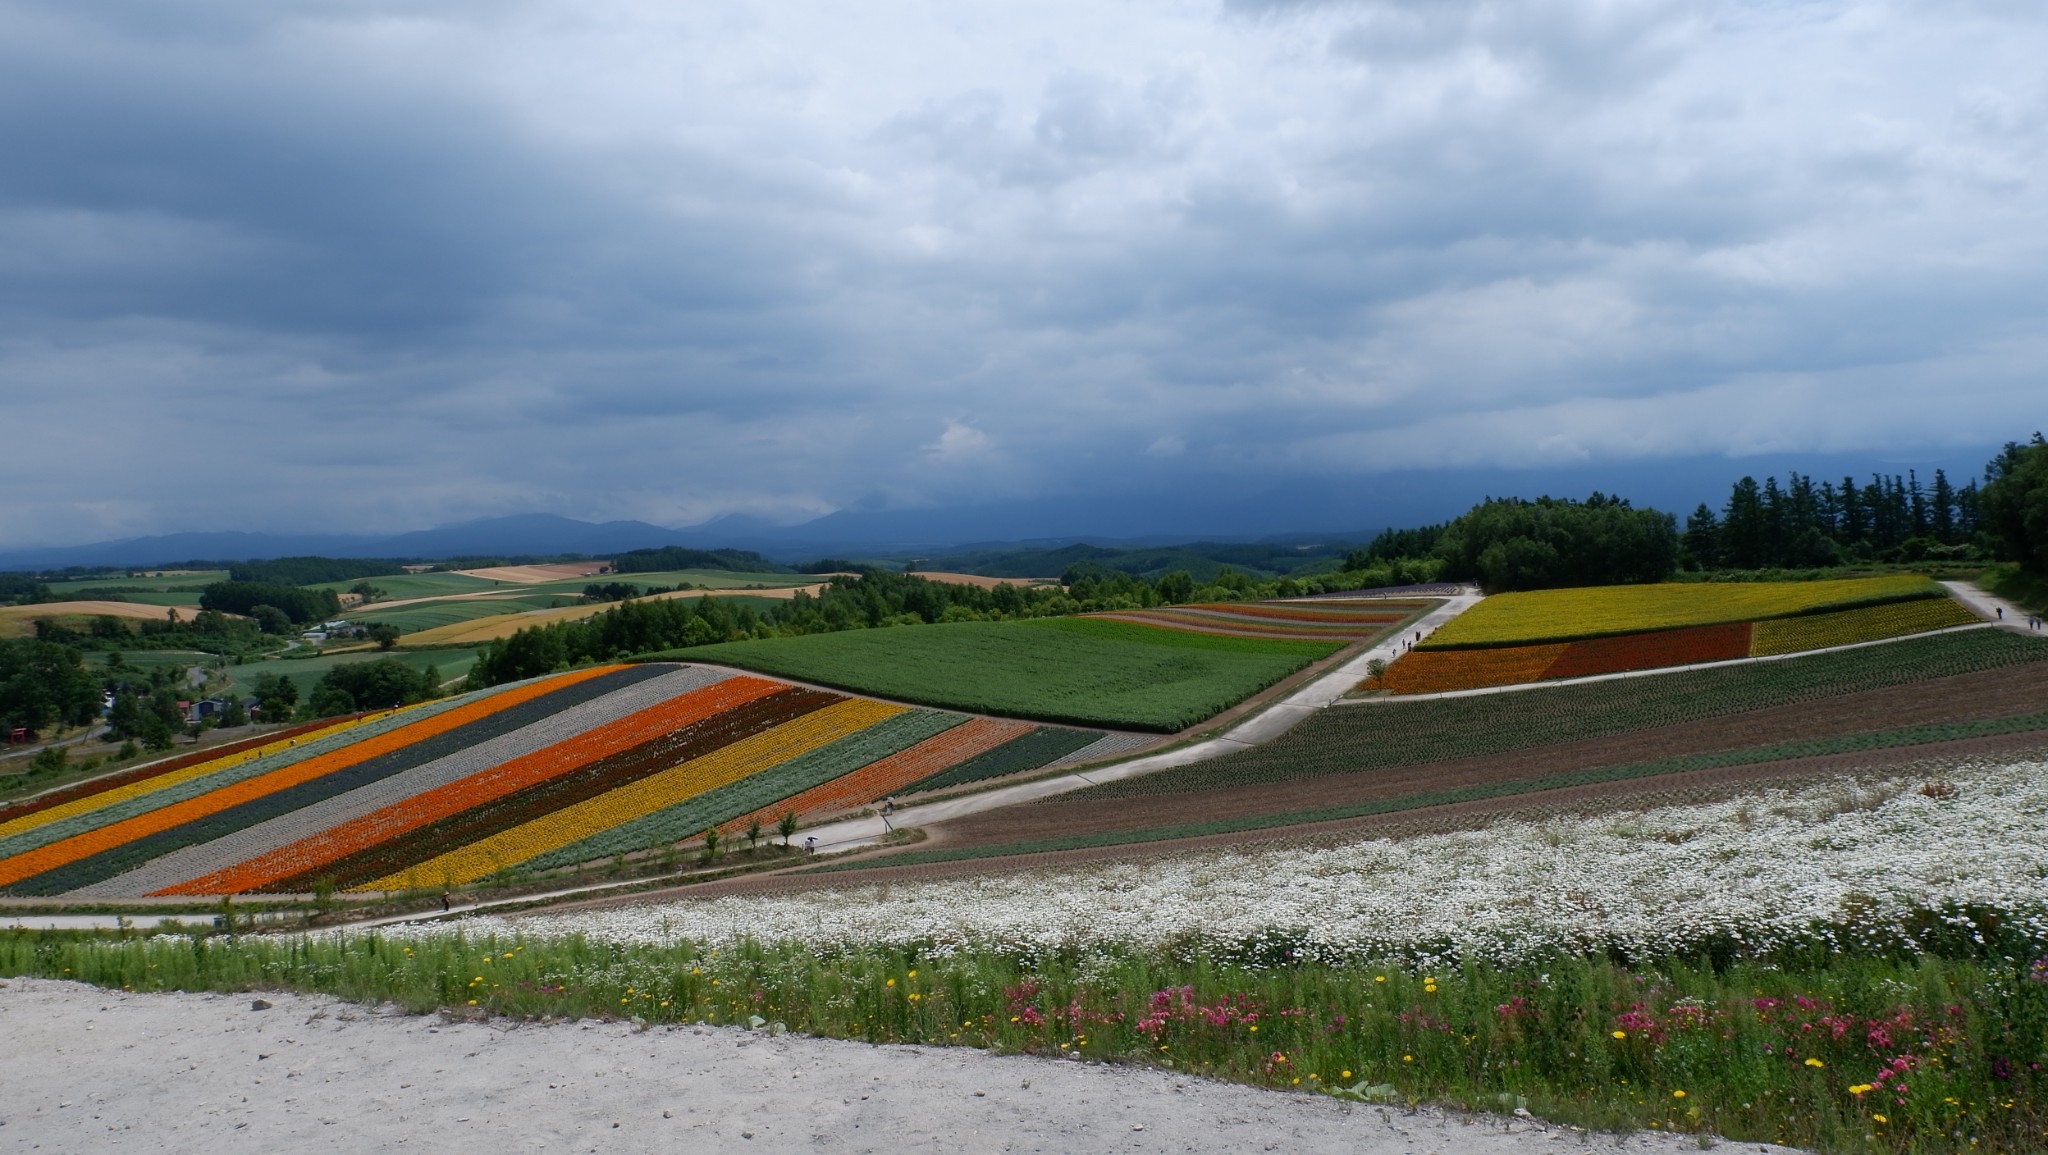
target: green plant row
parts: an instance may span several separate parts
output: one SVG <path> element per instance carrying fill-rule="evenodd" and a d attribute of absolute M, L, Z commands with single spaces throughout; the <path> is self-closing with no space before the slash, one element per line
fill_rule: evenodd
<path fill-rule="evenodd" d="M 99 939 L 24 932 L 0 933 L 0 974 L 63 978 L 140 991 L 298 990 L 405 1008 L 531 1019 L 549 1016 L 768 1027 L 865 1042 L 974 1047 L 1129 1063 L 1400 1107 L 1425 1099 L 1621 1132 L 1651 1128 L 1840 1152 L 2039 1151 L 2048 1112 L 2048 958 L 1990 909 L 1922 911 L 1907 948 L 1839 945 L 1851 936 L 1831 932 L 1765 953 L 1728 940 L 1691 957 L 1619 961 L 1604 955 L 1557 955 L 1516 967 L 1317 961 L 1285 932 L 1205 947 L 1024 954 L 990 949 L 678 943 L 658 946 L 449 935 L 394 941 L 377 936 Z"/>
<path fill-rule="evenodd" d="M 1142 797 L 1438 762 L 1613 735 L 1940 678 L 2048 660 L 2048 640 L 1988 629 L 1910 639 L 1873 647 L 1712 669 L 1458 698 L 1378 702 L 1323 710 L 1270 743 L 1199 763 L 1093 787 L 1071 796 L 1082 798 Z"/>
<path fill-rule="evenodd" d="M 1039 727 L 1004 744 L 903 788 L 905 793 L 932 790 L 1005 776 L 1042 766 L 1095 743 L 1101 736 L 1099 732 L 1052 727 Z"/>
<path fill-rule="evenodd" d="M 554 850 L 521 864 L 524 870 L 546 870 L 687 839 L 711 827 L 771 805 L 897 753 L 967 720 L 959 714 L 917 710 L 891 717 L 850 736 L 740 780 Z"/>

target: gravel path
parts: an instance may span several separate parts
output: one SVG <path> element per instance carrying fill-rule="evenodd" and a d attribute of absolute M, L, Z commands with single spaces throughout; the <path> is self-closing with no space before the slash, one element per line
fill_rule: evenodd
<path fill-rule="evenodd" d="M 128 994 L 64 982 L 15 979 L 0 985 L 0 1087 L 0 1148 L 10 1151 L 154 1151 L 265 1155 L 275 1151 L 880 1152 L 1274 1152 L 1361 1155 L 1492 1155 L 1596 1149 L 1676 1155 L 1702 1148 L 1696 1138 L 1645 1132 L 1623 1139 L 1505 1117 L 1381 1108 L 1199 1080 L 1164 1071 L 937 1048 L 888 1047 L 715 1028 L 659 1028 L 639 1033 L 627 1024 L 463 1023 L 377 1011 L 322 998 L 264 994 L 269 1009 L 253 1010 L 251 995 Z"/>

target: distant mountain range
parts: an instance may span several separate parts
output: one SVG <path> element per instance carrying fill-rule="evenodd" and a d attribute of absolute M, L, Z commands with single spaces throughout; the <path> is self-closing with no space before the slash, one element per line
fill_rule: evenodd
<path fill-rule="evenodd" d="M 959 510 L 952 518 L 920 519 L 892 513 L 840 513 L 803 525 L 787 527 L 736 515 L 694 527 L 667 528 L 640 521 L 587 522 L 549 514 L 507 516 L 388 536 L 230 532 L 169 534 L 61 547 L 0 552 L 0 570 L 43 570 L 73 566 L 150 567 L 195 560 L 238 561 L 293 556 L 437 560 L 460 557 L 503 557 L 581 554 L 600 557 L 635 549 L 677 545 L 703 549 L 750 549 L 778 561 L 808 561 L 827 556 L 892 557 L 1008 548 L 1053 547 L 1075 544 L 1149 546 L 1189 540 L 1186 536 L 1152 535 L 1136 538 L 1064 535 L 1030 539 L 994 539 L 986 535 L 1001 519 Z M 1370 534 L 1308 535 L 1318 540 L 1362 540 Z"/>
<path fill-rule="evenodd" d="M 1976 474 L 1989 451 L 1949 447 L 1900 460 L 1847 453 L 1740 459 L 1706 457 L 1528 470 L 1484 468 L 1411 472 L 1233 488 L 1217 484 L 1200 493 L 1107 491 L 1074 496 L 917 509 L 845 509 L 805 523 L 787 526 L 749 515 L 731 515 L 676 529 L 638 521 L 587 522 L 546 513 L 498 517 L 391 535 L 187 532 L 76 545 L 0 551 L 0 569 L 44 569 L 71 566 L 143 567 L 192 560 L 238 561 L 302 555 L 418 559 L 574 554 L 597 556 L 666 545 L 753 550 L 775 560 L 925 558 L 1023 547 L 1054 548 L 1077 543 L 1139 548 L 1200 541 L 1308 544 L 1364 541 L 1381 528 L 1414 526 L 1451 519 L 1487 495 L 1584 495 L 1597 489 L 1683 516 L 1702 500 L 1719 507 L 1736 477 L 1777 475 L 1790 468 L 1828 479 L 1918 466 L 1923 478 L 1943 464 L 1957 483 Z"/>

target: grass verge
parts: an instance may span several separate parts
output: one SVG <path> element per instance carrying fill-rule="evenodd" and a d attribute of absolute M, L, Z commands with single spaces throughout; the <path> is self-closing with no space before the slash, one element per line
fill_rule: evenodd
<path fill-rule="evenodd" d="M 882 949 L 854 945 L 821 954 L 805 946 L 601 944 L 577 938 L 542 940 L 417 936 L 95 938 L 51 933 L 0 932 L 0 973 L 76 980 L 135 991 L 293 990 L 462 1016 L 563 1017 L 770 1027 L 876 1043 L 965 1046 L 1172 1067 L 1182 1072 L 1398 1106 L 1427 1099 L 1614 1130 L 1653 1129 L 1783 1143 L 1833 1152 L 2038 1151 L 2048 1120 L 2048 964 L 2043 945 L 2002 929 L 2001 911 L 1931 910 L 1891 937 L 1820 926 L 1808 940 L 1761 955 L 1729 938 L 1695 957 L 1646 959 L 1561 955 L 1518 966 L 1406 964 L 1398 960 L 1318 960 L 1306 932 L 1274 932 L 1250 940 L 1147 951 L 1048 952 L 1029 956 L 990 948 Z"/>

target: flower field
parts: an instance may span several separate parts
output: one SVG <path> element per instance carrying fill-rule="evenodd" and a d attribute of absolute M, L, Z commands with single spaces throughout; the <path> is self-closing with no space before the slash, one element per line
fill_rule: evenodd
<path fill-rule="evenodd" d="M 892 884 L 885 902 L 869 887 L 744 896 L 588 911 L 465 920 L 466 931 L 538 937 L 581 935 L 600 943 L 787 941 L 822 950 L 845 944 L 946 949 L 982 945 L 1029 953 L 1121 946 L 1197 948 L 1218 958 L 1270 947 L 1331 962 L 1400 957 L 1431 967 L 1476 960 L 1506 965 L 1560 951 L 1614 951 L 1634 957 L 1688 953 L 1729 935 L 1757 948 L 1802 940 L 1814 926 L 1853 917 L 1859 932 L 1884 943 L 1914 934 L 1916 912 L 1934 906 L 1981 906 L 2006 910 L 2034 936 L 2048 940 L 2048 899 L 2039 886 L 2048 858 L 2048 763 L 1957 762 L 1906 776 L 1829 782 L 1760 792 L 1724 801 L 1573 818 L 1499 821 L 1484 829 L 1319 847 L 1276 847 L 1196 852 L 1169 858 Z M 1930 777 L 1955 787 L 1947 798 L 1919 792 Z"/>
<path fill-rule="evenodd" d="M 1476 648 L 1568 641 L 1686 627 L 1753 621 L 1928 598 L 1944 598 L 1947 592 L 1931 579 L 1910 575 L 1808 582 L 1674 583 L 1529 591 L 1490 596 L 1435 631 L 1421 648 L 1436 649 Z"/>
<path fill-rule="evenodd" d="M 1970 630 L 1901 639 L 1882 646 L 1792 656 L 1778 661 L 1677 671 L 1650 678 L 1563 684 L 1540 691 L 1457 698 L 1394 698 L 1321 711 L 1272 742 L 1201 762 L 1091 787 L 1070 797 L 1103 799 L 1178 794 L 1510 754 L 1541 746 L 1613 737 L 1661 727 L 1723 719 L 1773 707 L 1820 702 L 1866 692 L 1913 686 L 1935 679 L 2035 667 L 2048 660 L 2048 640 L 1993 630 Z"/>
<path fill-rule="evenodd" d="M 0 809 L 0 894 L 90 899 L 461 885 L 510 867 L 543 870 L 674 843 L 754 814 L 770 826 L 785 811 L 815 817 L 955 775 L 966 782 L 1079 758 L 1110 757 L 1134 744 L 1133 736 L 978 719 L 855 697 L 712 668 L 649 663 L 580 670 L 396 711 L 304 727 L 74 785 Z"/>
<path fill-rule="evenodd" d="M 1756 622 L 1751 651 L 1752 655 L 1773 655 L 1883 639 L 1973 623 L 1979 620 L 1971 611 L 1951 599 L 1927 599 L 1827 613 Z"/>
<path fill-rule="evenodd" d="M 1202 634 L 1305 640 L 1329 639 L 1348 642 L 1377 636 L 1414 618 L 1437 604 L 1431 600 L 1320 599 L 1310 602 L 1270 601 L 1266 602 L 1210 603 L 1102 613 L 1087 616 L 1100 619 L 1122 621 Z"/>
<path fill-rule="evenodd" d="M 1881 578 L 1834 582 L 1622 587 L 1502 595 L 1484 600 L 1396 661 L 1370 689 L 1409 694 L 1465 690 L 1797 652 L 1898 637 L 1978 622 L 1978 618 L 1934 583 L 1918 579 Z M 1714 617 L 1730 609 L 1777 608 L 1791 615 L 1619 633 L 1606 632 L 1615 622 Z M 1522 633 L 1557 636 L 1580 631 L 1578 640 L 1517 644 L 1486 644 L 1473 639 Z M 1812 607 L 1846 602 L 1860 603 L 1852 608 L 1812 612 Z M 1831 587 L 1796 596 L 1806 586 Z M 1585 613 L 1582 624 L 1573 624 L 1572 612 Z M 1688 602 L 1685 593 L 1706 590 Z M 1475 626 L 1466 619 L 1483 614 Z"/>

